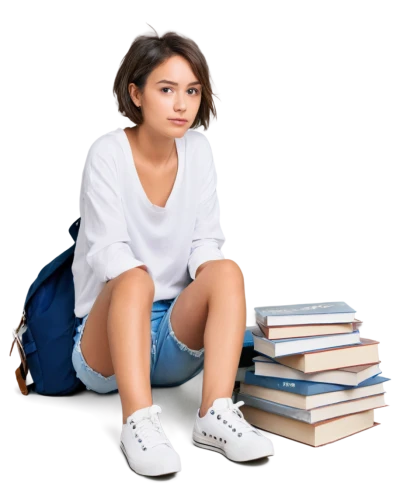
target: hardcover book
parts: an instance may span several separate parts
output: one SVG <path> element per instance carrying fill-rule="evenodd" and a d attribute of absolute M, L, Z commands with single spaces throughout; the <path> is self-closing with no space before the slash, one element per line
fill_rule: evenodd
<path fill-rule="evenodd" d="M 256 321 L 265 326 L 287 325 L 325 323 L 346 323 L 354 321 L 354 317 L 356 311 L 349 306 L 344 302 L 322 302 L 318 303 L 314 303 L 274 306 L 255 307 Z"/>
<path fill-rule="evenodd" d="M 383 383 L 377 383 L 372 385 L 354 388 L 349 388 L 344 390 L 327 392 L 310 396 L 295 394 L 285 391 L 266 388 L 261 386 L 248 384 L 241 382 L 239 387 L 240 393 L 255 397 L 272 402 L 304 410 L 310 410 L 319 407 L 341 403 L 384 393 Z"/>
<path fill-rule="evenodd" d="M 252 358 L 254 365 L 254 372 L 256 375 L 309 381 L 316 382 L 339 384 L 351 386 L 355 386 L 367 379 L 382 373 L 379 363 L 364 365 L 353 366 L 342 368 L 311 373 L 307 374 L 293 368 L 288 367 L 279 363 L 279 360 L 261 354 Z"/>
<path fill-rule="evenodd" d="M 360 335 L 359 331 L 345 334 L 318 336 L 290 339 L 284 339 L 270 340 L 259 334 L 259 330 L 257 326 L 258 333 L 253 333 L 254 347 L 255 350 L 273 358 L 312 351 L 320 350 L 329 348 L 360 344 Z"/>
<path fill-rule="evenodd" d="M 326 383 L 313 382 L 304 380 L 298 380 L 282 378 L 254 375 L 254 367 L 251 367 L 246 370 L 244 377 L 244 382 L 247 384 L 256 385 L 272 389 L 290 392 L 307 396 L 329 392 L 346 390 L 352 387 L 350 387 L 345 385 Z M 391 379 L 377 375 L 362 382 L 354 387 L 364 387 L 384 382 Z"/>
<path fill-rule="evenodd" d="M 323 406 L 306 410 L 277 403 L 240 392 L 236 394 L 237 401 L 244 401 L 245 404 L 267 412 L 283 416 L 310 424 L 342 416 L 387 406 L 384 399 L 384 394 L 379 394 L 348 401 Z"/>
<path fill-rule="evenodd" d="M 324 335 L 339 334 L 350 333 L 354 331 L 359 330 L 363 322 L 355 319 L 353 322 L 345 323 L 328 323 L 326 324 L 322 323 L 299 325 L 289 325 L 269 326 L 265 326 L 260 323 L 256 325 L 246 326 L 247 329 L 252 331 L 257 325 L 266 338 L 272 340 L 276 339 L 293 338 L 306 337 Z"/>
<path fill-rule="evenodd" d="M 283 416 L 267 412 L 244 404 L 241 408 L 244 418 L 252 425 L 262 430 L 276 434 L 299 442 L 313 447 L 317 447 L 332 443 L 336 441 L 376 426 L 381 424 L 374 422 L 374 410 L 369 410 L 323 421 L 312 424 L 294 420 Z"/>
<path fill-rule="evenodd" d="M 304 373 L 309 373 L 352 366 L 379 363 L 378 348 L 379 341 L 364 338 L 360 338 L 361 343 L 357 345 L 353 345 L 344 347 L 338 347 L 327 349 L 280 357 L 279 363 L 301 371 Z"/>

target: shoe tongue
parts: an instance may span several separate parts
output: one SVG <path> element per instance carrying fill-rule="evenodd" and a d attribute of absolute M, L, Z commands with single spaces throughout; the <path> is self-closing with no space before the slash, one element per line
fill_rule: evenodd
<path fill-rule="evenodd" d="M 155 409 L 159 409 L 161 412 L 161 408 L 157 405 L 153 405 L 148 407 L 147 407 L 137 410 L 128 417 L 128 422 L 129 422 L 131 418 L 134 422 L 137 422 L 145 418 L 152 416 L 150 415 L 155 413 Z"/>
<path fill-rule="evenodd" d="M 223 398 L 221 398 L 215 399 L 213 405 L 212 405 L 214 409 L 220 409 L 231 408 L 233 405 L 232 399 L 227 397 Z"/>

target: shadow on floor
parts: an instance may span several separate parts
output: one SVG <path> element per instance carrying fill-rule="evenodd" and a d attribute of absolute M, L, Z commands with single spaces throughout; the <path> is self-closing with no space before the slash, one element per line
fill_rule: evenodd
<path fill-rule="evenodd" d="M 46 408 L 56 408 L 57 415 L 80 415 L 85 414 L 93 417 L 101 423 L 105 434 L 112 442 L 117 450 L 119 441 L 121 407 L 118 395 L 97 394 L 86 390 L 82 383 L 73 393 L 62 396 L 48 396 L 32 393 L 25 397 L 20 394 L 14 385 L 9 385 L 9 400 L 14 400 L 19 408 L 39 407 Z M 178 438 L 184 440 L 188 446 L 192 446 L 191 435 L 197 409 L 201 403 L 202 374 L 200 376 L 182 385 L 174 387 L 152 387 L 153 403 L 160 405 L 163 411 L 160 419 L 166 434 L 172 440 Z M 253 364 L 252 359 L 255 355 L 253 347 L 243 348 L 236 379 L 235 388 L 239 386 L 239 381 L 243 380 L 245 369 Z"/>

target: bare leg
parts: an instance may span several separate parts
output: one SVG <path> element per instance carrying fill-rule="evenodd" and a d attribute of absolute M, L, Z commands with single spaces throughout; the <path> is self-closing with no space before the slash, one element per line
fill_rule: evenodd
<path fill-rule="evenodd" d="M 231 261 L 231 267 L 220 274 L 220 279 L 214 280 L 208 305 L 208 313 L 204 336 L 205 353 L 202 399 L 199 416 L 203 417 L 216 398 L 231 397 L 234 385 L 243 344 L 244 334 L 246 326 L 246 302 L 243 276 L 239 267 Z M 210 265 L 202 271 L 205 279 L 207 271 L 212 272 Z"/>
<path fill-rule="evenodd" d="M 97 298 L 88 317 L 81 343 L 82 353 L 91 368 L 105 376 L 109 376 L 115 373 L 122 407 L 122 419 L 125 424 L 127 417 L 138 409 L 152 405 L 150 374 L 151 324 L 151 313 L 154 296 L 154 284 L 149 274 L 141 268 L 132 268 L 107 283 Z"/>
<path fill-rule="evenodd" d="M 192 283 L 182 292 L 175 305 L 171 315 L 171 321 L 176 337 L 192 349 L 199 349 L 204 346 L 204 367 L 202 401 L 199 415 L 203 417 L 216 398 L 231 397 L 243 346 L 243 342 L 246 325 L 246 305 L 244 279 L 239 266 L 233 261 L 229 259 L 213 260 L 203 269 Z"/>

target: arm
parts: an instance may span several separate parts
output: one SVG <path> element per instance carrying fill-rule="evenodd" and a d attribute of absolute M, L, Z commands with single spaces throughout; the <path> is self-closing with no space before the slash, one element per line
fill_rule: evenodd
<path fill-rule="evenodd" d="M 146 267 L 143 262 L 137 259 L 128 244 L 130 240 L 128 233 L 118 186 L 117 169 L 111 154 L 107 151 L 103 153 L 89 152 L 83 203 L 85 222 L 85 232 L 88 243 L 87 261 L 97 277 L 101 282 L 105 282 L 116 277 L 125 271 L 132 268 L 142 266 Z"/>
<path fill-rule="evenodd" d="M 207 141 L 209 163 L 205 175 L 203 182 L 203 188 L 200 202 L 198 208 L 192 243 L 191 252 L 189 257 L 188 266 L 190 277 L 194 280 L 198 274 L 205 266 L 208 261 L 225 259 L 221 249 L 225 241 L 224 235 L 220 225 L 220 211 L 218 198 L 216 189 L 217 183 L 217 176 L 212 156 L 211 150 Z"/>

